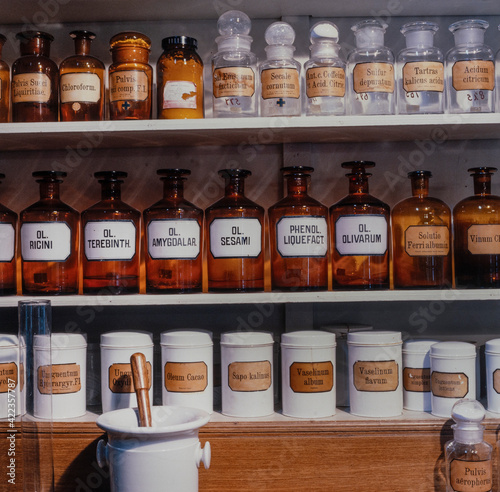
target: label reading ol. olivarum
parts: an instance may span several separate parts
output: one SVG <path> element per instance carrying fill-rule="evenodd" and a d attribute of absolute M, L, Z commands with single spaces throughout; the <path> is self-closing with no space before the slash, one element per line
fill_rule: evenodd
<path fill-rule="evenodd" d="M 239 97 L 237 96 L 249 97 L 253 96 L 255 92 L 255 75 L 253 70 L 249 67 L 225 67 L 215 69 L 213 75 L 213 94 L 215 98 L 228 97 Z"/>
<path fill-rule="evenodd" d="M 472 255 L 491 254 L 500 254 L 500 224 L 477 224 L 469 227 L 467 235 L 468 239 L 468 250 Z"/>
<path fill-rule="evenodd" d="M 468 376 L 463 373 L 449 373 L 433 371 L 431 375 L 431 390 L 433 395 L 436 396 L 446 398 L 464 398 L 467 394 L 469 390 Z"/>
<path fill-rule="evenodd" d="M 133 393 L 135 390 L 133 382 L 131 364 L 129 363 L 115 363 L 110 366 L 108 372 L 108 388 L 114 393 Z M 146 367 L 149 381 L 152 382 L 151 373 L 151 364 L 148 360 Z"/>
<path fill-rule="evenodd" d="M 246 361 L 244 362 L 232 362 L 228 367 L 228 385 L 233 391 L 242 392 L 247 392 L 264 391 L 270 388 L 272 379 L 271 378 L 271 365 L 270 361 Z"/>
<path fill-rule="evenodd" d="M 294 393 L 313 393 L 328 392 L 333 389 L 334 381 L 334 370 L 332 361 L 327 361 L 323 362 L 295 362 L 290 365 L 290 387 Z"/>
<path fill-rule="evenodd" d="M 447 256 L 450 247 L 449 240 L 449 231 L 447 226 L 409 226 L 405 232 L 405 252 L 410 256 Z"/>
<path fill-rule="evenodd" d="M 353 368 L 353 384 L 358 391 L 375 392 L 384 392 L 395 391 L 399 385 L 399 365 L 394 359 L 387 361 L 355 361 Z"/>
<path fill-rule="evenodd" d="M 136 101 L 144 101 L 148 99 L 149 95 L 149 82 L 147 74 L 142 71 L 128 70 L 130 71 L 120 71 L 114 72 L 109 75 L 109 97 L 111 102 L 127 100 Z"/>
<path fill-rule="evenodd" d="M 9 389 L 12 390 L 17 386 L 18 380 L 18 371 L 16 363 L 12 362 L 8 363 L 0 363 L 0 393 L 7 393 Z"/>
<path fill-rule="evenodd" d="M 388 236 L 386 216 L 380 215 L 345 215 L 338 218 L 335 224 L 335 246 L 340 255 L 383 255 L 387 252 Z"/>
<path fill-rule="evenodd" d="M 403 89 L 407 92 L 419 92 L 423 91 L 440 92 L 444 92 L 444 67 L 442 62 L 421 62 L 409 62 L 404 65 L 403 70 Z"/>
<path fill-rule="evenodd" d="M 286 68 L 274 68 L 272 69 L 267 69 L 262 71 L 261 76 L 261 94 L 263 99 L 280 98 L 293 98 L 298 99 L 300 95 L 299 73 L 296 69 Z"/>
<path fill-rule="evenodd" d="M 430 392 L 430 368 L 415 368 L 405 367 L 403 371 L 403 386 L 406 391 L 415 392 Z"/>
<path fill-rule="evenodd" d="M 167 362 L 165 365 L 164 372 L 165 389 L 170 392 L 187 393 L 202 392 L 207 388 L 208 380 L 208 369 L 205 362 L 199 361 L 201 362 Z"/>
<path fill-rule="evenodd" d="M 490 492 L 492 489 L 492 460 L 468 461 L 455 459 L 450 462 L 450 484 L 454 492 Z"/>
<path fill-rule="evenodd" d="M 38 389 L 41 394 L 66 394 L 75 393 L 81 390 L 81 382 L 80 365 L 73 363 L 66 364 L 59 364 L 40 366 L 38 368 Z"/>
<path fill-rule="evenodd" d="M 492 91 L 494 89 L 495 75 L 494 62 L 486 60 L 474 60 L 470 61 L 458 61 L 454 63 L 452 70 L 452 81 L 453 87 L 456 91 L 467 90 L 488 90 Z"/>
<path fill-rule="evenodd" d="M 314 68 L 309 68 L 306 73 L 306 94 L 308 98 L 321 97 L 343 97 L 345 94 L 345 72 L 343 68 L 339 67 L 316 67 Z"/>
<path fill-rule="evenodd" d="M 394 91 L 394 68 L 392 64 L 388 63 L 380 63 L 357 63 L 353 70 L 353 88 L 356 93 L 365 93 L 372 92 L 393 93 Z"/>
<path fill-rule="evenodd" d="M 51 93 L 51 81 L 47 74 L 40 73 L 22 73 L 13 76 L 12 83 L 12 103 L 27 103 L 31 102 L 38 103 L 46 103 L 49 101 Z"/>

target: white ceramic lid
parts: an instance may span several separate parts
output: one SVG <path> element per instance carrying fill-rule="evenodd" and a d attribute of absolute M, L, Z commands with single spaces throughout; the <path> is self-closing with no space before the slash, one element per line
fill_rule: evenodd
<path fill-rule="evenodd" d="M 101 347 L 122 348 L 129 348 L 148 347 L 153 346 L 153 334 L 145 331 L 116 331 L 101 334 Z"/>
<path fill-rule="evenodd" d="M 349 332 L 347 338 L 347 344 L 366 345 L 377 345 L 394 344 L 398 344 L 402 343 L 401 332 L 393 331 L 363 331 L 359 332 Z"/>
<path fill-rule="evenodd" d="M 318 348 L 327 347 L 336 347 L 335 333 L 316 330 L 306 330 L 304 331 L 300 331 L 285 333 L 281 336 L 281 345 L 287 347 L 320 347 Z"/>
<path fill-rule="evenodd" d="M 45 335 L 35 335 L 34 338 L 33 344 L 35 348 L 44 349 L 48 349 L 51 344 L 52 348 L 60 350 L 78 348 L 85 348 L 87 345 L 85 334 L 67 333 L 52 333 L 49 341 L 49 336 Z"/>
<path fill-rule="evenodd" d="M 500 338 L 496 338 L 488 341 L 485 344 L 485 352 L 495 353 L 499 353 L 500 355 Z"/>
<path fill-rule="evenodd" d="M 228 332 L 221 334 L 221 345 L 225 345 L 239 347 L 244 347 L 264 345 L 270 345 L 274 343 L 273 337 L 271 333 L 265 332 Z"/>
<path fill-rule="evenodd" d="M 476 349 L 475 345 L 466 342 L 454 341 L 444 341 L 432 345 L 430 349 L 430 356 L 433 357 L 453 358 L 470 357 L 476 357 Z"/>
<path fill-rule="evenodd" d="M 18 345 L 18 338 L 16 335 L 4 334 L 0 334 L 0 348 L 8 348 L 17 347 Z"/>
<path fill-rule="evenodd" d="M 166 346 L 184 347 L 211 346 L 213 345 L 211 332 L 206 330 L 173 330 L 161 333 L 160 340 L 160 344 Z"/>
<path fill-rule="evenodd" d="M 404 342 L 403 347 L 403 353 L 411 353 L 426 354 L 430 351 L 430 347 L 434 344 L 439 342 L 439 340 L 425 339 L 416 339 L 414 340 L 408 340 Z"/>

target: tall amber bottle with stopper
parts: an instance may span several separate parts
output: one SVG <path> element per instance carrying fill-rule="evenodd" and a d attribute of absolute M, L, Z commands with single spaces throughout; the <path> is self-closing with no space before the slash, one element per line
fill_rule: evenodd
<path fill-rule="evenodd" d="M 144 211 L 144 218 L 146 246 L 146 292 L 151 293 L 184 292 L 202 291 L 202 237 L 203 211 L 184 198 L 184 182 L 191 171 L 184 169 L 161 169 L 157 171 L 163 182 L 163 198 Z"/>
<path fill-rule="evenodd" d="M 271 252 L 271 270 L 272 288 L 282 290 L 315 290 L 328 289 L 328 225 L 327 220 L 328 208 L 308 195 L 308 183 L 311 173 L 315 170 L 311 167 L 297 166 L 281 168 L 286 181 L 287 189 L 287 196 L 268 209 Z"/>
<path fill-rule="evenodd" d="M 255 291 L 264 289 L 264 209 L 247 198 L 244 194 L 244 186 L 245 178 L 251 175 L 250 171 L 243 169 L 225 169 L 218 172 L 225 180 L 225 196 L 207 209 L 205 213 L 206 217 L 207 240 L 208 289 L 212 291 Z"/>
<path fill-rule="evenodd" d="M 392 213 L 393 269 L 394 287 L 398 289 L 411 288 L 452 288 L 451 210 L 446 204 L 437 198 L 429 197 L 429 181 L 432 172 L 419 170 L 407 173 L 411 181 L 412 197 L 405 199 L 394 206 Z"/>
<path fill-rule="evenodd" d="M 127 176 L 127 172 L 115 171 L 101 171 L 93 174 L 101 185 L 101 200 L 82 213 L 83 245 L 82 263 L 83 273 L 83 292 L 90 294 L 131 294 L 139 292 L 140 259 L 139 243 L 140 235 L 140 213 L 121 200 L 121 185 Z"/>
<path fill-rule="evenodd" d="M 113 63 L 109 66 L 109 114 L 111 120 L 133 120 L 150 119 L 152 115 L 152 68 L 149 64 L 149 55 L 151 44 L 150 38 L 140 32 L 120 32 L 111 38 L 110 45 Z"/>
<path fill-rule="evenodd" d="M 70 32 L 70 36 L 75 40 L 75 55 L 66 58 L 60 65 L 59 71 L 60 75 L 60 121 L 98 121 L 103 119 L 104 113 L 104 64 L 96 58 L 90 55 L 91 41 L 96 38 L 94 33 L 84 30 Z"/>
<path fill-rule="evenodd" d="M 6 41 L 6 37 L 0 34 L 0 122 L 9 122 L 9 116 L 10 100 L 9 96 L 10 92 L 10 69 L 8 64 L 3 60 L 1 56 L 3 47 Z"/>
<path fill-rule="evenodd" d="M 22 288 L 23 294 L 32 295 L 78 294 L 79 232 L 79 213 L 68 205 L 61 201 L 59 187 L 67 173 L 56 171 L 38 171 L 32 173 L 40 187 L 40 200 L 22 211 L 20 215 L 20 234 L 22 269 Z"/>
<path fill-rule="evenodd" d="M 332 281 L 333 289 L 389 289 L 389 264 L 390 210 L 389 206 L 378 199 L 369 194 L 368 178 L 372 175 L 366 172 L 366 168 L 371 168 L 375 166 L 375 162 L 365 161 L 343 162 L 342 167 L 352 170 L 346 175 L 349 179 L 349 194 L 330 208 L 330 217 L 332 248 Z"/>
<path fill-rule="evenodd" d="M 51 34 L 40 31 L 24 31 L 15 35 L 20 41 L 20 50 L 21 56 L 12 64 L 12 89 L 11 93 L 12 105 L 12 122 L 49 122 L 58 121 L 59 70 L 57 65 L 50 57 L 50 45 L 54 38 Z"/>
<path fill-rule="evenodd" d="M 15 294 L 17 289 L 16 278 L 16 238 L 17 214 L 0 203 L 0 295 L 10 295 Z M 0 180 L 5 179 L 5 174 L 0 173 Z"/>
<path fill-rule="evenodd" d="M 453 209 L 454 235 L 454 254 L 455 284 L 456 288 L 500 288 L 500 243 L 498 239 L 500 232 L 500 197 L 491 194 L 491 176 L 498 169 L 491 167 L 477 167 L 468 170 L 473 178 L 474 186 L 474 195 L 459 202 Z"/>

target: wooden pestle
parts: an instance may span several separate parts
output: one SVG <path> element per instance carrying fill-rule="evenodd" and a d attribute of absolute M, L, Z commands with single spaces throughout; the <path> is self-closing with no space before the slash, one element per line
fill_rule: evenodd
<path fill-rule="evenodd" d="M 131 355 L 130 360 L 132 372 L 133 382 L 137 399 L 139 415 L 139 427 L 151 427 L 152 423 L 151 410 L 149 398 L 149 393 L 150 383 L 147 370 L 146 359 L 143 353 L 135 353 Z"/>

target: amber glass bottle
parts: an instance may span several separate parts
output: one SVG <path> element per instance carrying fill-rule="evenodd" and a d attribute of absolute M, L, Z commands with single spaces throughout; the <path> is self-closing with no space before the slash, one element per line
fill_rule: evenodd
<path fill-rule="evenodd" d="M 75 55 L 66 58 L 61 64 L 59 69 L 60 77 L 60 115 L 61 121 L 98 121 L 103 119 L 104 111 L 104 64 L 96 58 L 90 55 L 91 40 L 95 39 L 95 34 L 89 31 L 71 31 L 70 36 L 75 40 Z"/>
<path fill-rule="evenodd" d="M 59 71 L 56 63 L 50 59 L 50 44 L 54 39 L 52 35 L 41 31 L 23 31 L 16 36 L 20 41 L 20 50 L 21 56 L 12 64 L 12 89 L 11 93 L 12 103 L 12 122 L 49 122 L 58 121 L 58 107 Z"/>
<path fill-rule="evenodd" d="M 333 289 L 389 289 L 389 264 L 390 210 L 389 206 L 378 199 L 369 194 L 368 178 L 372 175 L 366 172 L 366 168 L 375 166 L 374 162 L 360 161 L 342 163 L 343 168 L 351 169 L 350 173 L 346 175 L 349 179 L 349 194 L 330 208 L 330 217 L 332 245 L 332 281 Z"/>
<path fill-rule="evenodd" d="M 157 63 L 157 89 L 158 119 L 179 119 L 204 118 L 203 62 L 196 51 L 197 45 L 197 39 L 184 36 L 175 36 L 162 39 L 162 46 L 164 50 Z"/>
<path fill-rule="evenodd" d="M 0 204 L 0 295 L 10 295 L 15 294 L 17 289 L 16 280 L 16 237 L 17 215 L 15 212 Z M 0 180 L 5 179 L 5 174 L 0 173 Z"/>
<path fill-rule="evenodd" d="M 83 245 L 82 265 L 83 269 L 83 292 L 90 294 L 130 294 L 139 292 L 140 257 L 139 250 L 140 226 L 140 212 L 129 206 L 121 200 L 121 184 L 128 173 L 117 171 L 103 171 L 94 173 L 101 186 L 101 200 L 82 213 Z"/>
<path fill-rule="evenodd" d="M 152 114 L 152 67 L 148 64 L 151 41 L 146 35 L 135 32 L 123 32 L 111 37 L 110 44 L 113 64 L 109 67 L 109 112 L 111 120 L 133 120 L 150 119 Z"/>
<path fill-rule="evenodd" d="M 456 288 L 500 288 L 500 197 L 491 194 L 491 176 L 498 169 L 490 167 L 469 168 L 474 184 L 474 195 L 459 202 L 453 209 L 454 233 L 454 252 L 455 284 Z"/>
<path fill-rule="evenodd" d="M 214 291 L 243 291 L 262 290 L 264 286 L 264 209 L 247 198 L 244 194 L 244 184 L 245 178 L 251 175 L 250 171 L 242 169 L 227 169 L 219 171 L 219 175 L 225 178 L 225 196 L 205 211 L 208 240 L 207 256 L 208 270 L 208 289 Z"/>
<path fill-rule="evenodd" d="M 311 167 L 296 166 L 281 168 L 287 184 L 287 196 L 268 209 L 271 255 L 271 268 L 272 288 L 283 290 L 319 290 L 328 288 L 328 242 L 327 207 L 310 197 L 307 190 L 310 174 L 315 170 Z"/>
<path fill-rule="evenodd" d="M 150 293 L 183 292 L 202 291 L 202 233 L 203 211 L 184 198 L 184 181 L 191 171 L 184 169 L 162 169 L 157 171 L 163 182 L 163 199 L 159 201 L 144 211 L 144 215 L 146 247 L 146 291 Z"/>
<path fill-rule="evenodd" d="M 0 34 L 0 122 L 9 122 L 9 114 L 10 100 L 9 96 L 10 90 L 10 69 L 7 63 L 1 59 L 2 49 L 6 41 L 6 37 Z"/>
<path fill-rule="evenodd" d="M 79 227 L 79 213 L 59 199 L 59 186 L 66 173 L 55 171 L 39 171 L 32 174 L 40 186 L 40 200 L 21 212 L 20 217 L 20 235 L 22 266 L 22 286 L 23 294 L 39 295 L 78 294 Z"/>
<path fill-rule="evenodd" d="M 392 211 L 393 267 L 394 287 L 398 289 L 409 288 L 452 288 L 451 229 L 451 211 L 445 203 L 436 198 L 429 197 L 429 178 L 433 175 L 428 171 L 414 171 L 407 174 L 411 181 L 412 196 L 396 204 Z"/>

